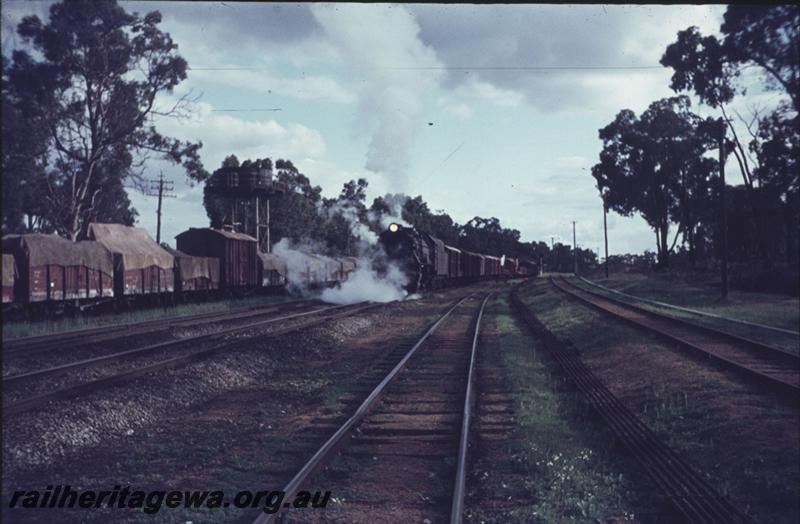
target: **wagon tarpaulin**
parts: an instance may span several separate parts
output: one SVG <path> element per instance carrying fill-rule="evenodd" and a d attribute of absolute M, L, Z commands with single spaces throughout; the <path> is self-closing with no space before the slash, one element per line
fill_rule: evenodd
<path fill-rule="evenodd" d="M 152 266 L 156 266 L 163 269 L 172 269 L 174 265 L 174 257 L 168 252 L 157 244 L 147 233 L 144 229 L 117 224 L 99 223 L 90 223 L 89 228 L 89 237 L 102 244 L 113 253 L 121 255 L 125 270 L 136 269 L 142 269 Z"/>
<path fill-rule="evenodd" d="M 51 265 L 66 266 L 82 266 L 111 275 L 113 271 L 113 261 L 112 254 L 102 246 L 90 241 L 72 242 L 56 235 L 49 235 L 36 233 L 21 235 L 8 235 L 3 237 L 3 250 L 13 252 L 21 248 L 25 251 L 28 264 L 32 267 Z"/>
<path fill-rule="evenodd" d="M 13 255 L 7 254 L 2 254 L 2 287 L 13 287 L 16 273 L 16 267 Z"/>
<path fill-rule="evenodd" d="M 270 253 L 257 253 L 261 261 L 264 271 L 275 271 L 285 277 L 288 273 L 286 261 L 274 254 Z"/>
<path fill-rule="evenodd" d="M 218 284 L 219 280 L 219 259 L 211 257 L 204 257 L 189 255 L 175 249 L 169 248 L 163 248 L 175 257 L 176 265 L 179 268 L 181 277 L 184 280 L 199 278 L 206 278 Z"/>

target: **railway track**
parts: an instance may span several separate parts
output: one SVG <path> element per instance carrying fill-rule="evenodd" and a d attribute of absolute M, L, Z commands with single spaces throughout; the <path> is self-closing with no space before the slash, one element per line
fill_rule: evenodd
<path fill-rule="evenodd" d="M 169 356 L 139 365 L 73 384 L 54 388 L 46 392 L 23 398 L 17 398 L 2 407 L 5 415 L 13 415 L 43 406 L 54 400 L 64 400 L 115 385 L 158 370 L 180 366 L 225 350 L 236 349 L 243 341 L 237 337 L 251 330 L 265 328 L 271 325 L 289 321 L 302 320 L 299 323 L 274 329 L 268 333 L 259 335 L 259 339 L 271 338 L 314 326 L 328 321 L 348 316 L 383 305 L 359 303 L 354 305 L 328 306 L 304 312 L 277 316 L 207 334 L 173 340 L 103 356 L 3 378 L 4 398 L 8 399 L 13 388 L 28 386 L 38 380 L 69 372 L 82 372 L 90 368 L 102 365 L 116 364 L 121 360 L 160 351 L 174 351 L 181 346 L 189 347 L 189 351 L 177 356 Z M 230 335 L 234 335 L 232 340 L 215 340 Z M 211 346 L 195 349 L 200 343 Z"/>
<path fill-rule="evenodd" d="M 762 343 L 646 309 L 584 289 L 568 281 L 562 277 L 558 279 L 551 277 L 551 282 L 556 288 L 578 300 L 605 313 L 656 334 L 745 375 L 786 396 L 796 404 L 800 400 L 800 356 Z"/>
<path fill-rule="evenodd" d="M 475 363 L 482 316 L 489 295 L 481 301 L 471 296 L 463 298 L 445 312 L 407 352 L 403 347 L 396 364 L 376 369 L 370 383 L 377 382 L 350 416 L 343 423 L 332 425 L 333 433 L 284 487 L 286 501 L 308 485 L 323 468 L 333 465 L 333 459 L 341 452 L 345 463 L 360 463 L 360 467 L 336 466 L 335 482 L 348 485 L 362 501 L 351 501 L 345 506 L 327 509 L 324 518 L 344 521 L 394 519 L 401 521 L 423 521 L 423 516 L 431 521 L 457 523 L 462 521 L 466 480 L 466 464 L 474 391 Z M 281 513 L 269 514 L 262 513 L 255 520 L 255 524 L 274 522 L 281 517 Z M 375 503 L 384 505 L 376 510 Z M 315 518 L 310 513 L 302 517 Z"/>
<path fill-rule="evenodd" d="M 273 311 L 282 311 L 288 309 L 306 307 L 321 303 L 317 300 L 299 300 L 258 307 L 249 307 L 219 312 L 212 312 L 162 318 L 138 322 L 95 327 L 49 334 L 2 340 L 2 354 L 4 358 L 27 356 L 53 350 L 61 350 L 79 345 L 84 345 L 118 339 L 122 337 L 141 335 L 192 325 L 200 321 L 209 322 L 229 321 L 249 318 Z"/>
<path fill-rule="evenodd" d="M 548 350 L 592 408 L 603 420 L 658 487 L 672 508 L 673 515 L 662 515 L 666 522 L 685 522 L 695 524 L 744 524 L 752 521 L 726 498 L 720 495 L 713 486 L 660 439 L 632 413 L 623 404 L 583 362 L 575 349 L 559 340 L 545 327 L 521 301 L 515 291 L 512 295 L 512 305 L 519 316 L 537 337 L 543 340 Z"/>

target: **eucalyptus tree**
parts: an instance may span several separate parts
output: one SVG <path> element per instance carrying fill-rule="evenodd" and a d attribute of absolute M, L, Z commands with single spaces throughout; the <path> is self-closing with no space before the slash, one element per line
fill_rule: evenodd
<path fill-rule="evenodd" d="M 142 15 L 127 12 L 113 0 L 69 0 L 51 5 L 47 24 L 36 16 L 25 16 L 16 30 L 28 48 L 14 50 L 8 74 L 8 91 L 21 118 L 33 123 L 44 135 L 32 134 L 31 139 L 40 146 L 36 160 L 42 168 L 30 174 L 44 179 L 44 207 L 30 212 L 40 212 L 48 226 L 73 240 L 85 233 L 90 219 L 115 220 L 129 203 L 121 198 L 123 180 L 141 178 L 146 159 L 153 154 L 183 166 L 191 179 L 202 180 L 207 176 L 199 159 L 200 143 L 185 142 L 159 134 L 155 126 L 157 119 L 185 114 L 187 98 L 169 99 L 175 87 L 186 78 L 187 63 L 177 52 L 178 47 L 169 34 L 160 30 L 161 15 L 156 11 Z"/>
<path fill-rule="evenodd" d="M 734 147 L 733 152 L 740 169 L 758 232 L 756 238 L 761 256 L 767 266 L 771 262 L 765 242 L 765 227 L 763 214 L 756 203 L 754 181 L 771 175 L 757 165 L 751 166 L 753 162 L 727 114 L 726 106 L 738 94 L 745 94 L 748 86 L 740 81 L 746 68 L 755 68 L 761 72 L 762 83 L 766 89 L 784 93 L 789 99 L 788 104 L 783 104 L 758 126 L 759 132 L 751 131 L 751 150 L 759 150 L 757 143 L 775 123 L 781 128 L 786 121 L 797 135 L 797 114 L 800 109 L 800 8 L 795 5 L 728 5 L 720 30 L 722 39 L 711 35 L 703 36 L 695 26 L 678 33 L 677 41 L 668 46 L 661 60 L 661 64 L 674 70 L 670 85 L 675 92 L 692 91 L 706 104 L 719 109 L 731 133 Z M 791 172 L 781 171 L 775 175 L 785 179 L 794 177 L 796 186 L 797 170 Z M 761 154 L 758 158 L 758 164 L 773 164 L 772 160 Z M 783 196 L 789 206 L 790 193 Z M 791 151 L 796 158 L 798 149 Z"/>
<path fill-rule="evenodd" d="M 686 95 L 654 101 L 640 117 L 628 109 L 619 112 L 616 119 L 598 132 L 603 144 L 600 159 L 591 172 L 608 208 L 626 216 L 639 212 L 655 232 L 659 266 L 666 266 L 679 236 L 683 234 L 683 239 L 691 239 L 702 215 L 699 210 L 707 199 L 717 162 L 703 156 L 715 143 L 709 139 L 706 129 L 710 124 L 690 111 L 691 103 Z M 678 224 L 674 238 L 670 244 L 668 236 L 671 224 Z"/>

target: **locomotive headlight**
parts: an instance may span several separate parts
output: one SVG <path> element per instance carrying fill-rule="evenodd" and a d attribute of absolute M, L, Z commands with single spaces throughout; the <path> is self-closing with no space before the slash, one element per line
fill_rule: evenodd
<path fill-rule="evenodd" d="M 400 227 L 399 225 L 395 223 L 391 223 L 388 228 L 390 232 L 395 233 L 399 231 Z"/>

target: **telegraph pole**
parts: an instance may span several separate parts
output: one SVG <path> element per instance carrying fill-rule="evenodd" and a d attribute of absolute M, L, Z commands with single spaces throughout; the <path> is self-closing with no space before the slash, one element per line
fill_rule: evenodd
<path fill-rule="evenodd" d="M 573 229 L 573 253 L 574 269 L 574 273 L 577 277 L 578 272 L 577 259 L 576 236 L 576 228 L 575 230 L 576 221 L 572 221 Z"/>
<path fill-rule="evenodd" d="M 176 198 L 175 194 L 171 193 L 174 189 L 174 183 L 170 180 L 165 180 L 162 172 L 161 171 L 158 179 L 150 179 L 150 188 L 148 193 L 145 194 L 148 196 L 158 196 L 157 215 L 157 235 L 156 242 L 160 244 L 161 223 L 162 209 L 162 199 L 165 197 L 172 198 Z"/>
<path fill-rule="evenodd" d="M 552 268 L 551 272 L 555 271 L 556 267 L 556 257 L 554 249 L 554 238 L 555 237 L 551 236 L 551 252 L 552 264 Z"/>
<path fill-rule="evenodd" d="M 607 279 L 609 276 L 609 271 L 608 248 L 607 225 L 607 207 L 605 203 L 605 199 L 603 197 L 604 219 L 604 230 L 605 252 L 605 274 Z"/>
<path fill-rule="evenodd" d="M 721 118 L 720 121 L 719 155 L 720 173 L 720 195 L 722 219 L 722 253 L 721 276 L 721 289 L 722 297 L 726 298 L 728 294 L 728 254 L 727 221 L 726 195 L 725 168 L 725 140 L 726 130 L 724 122 Z"/>

